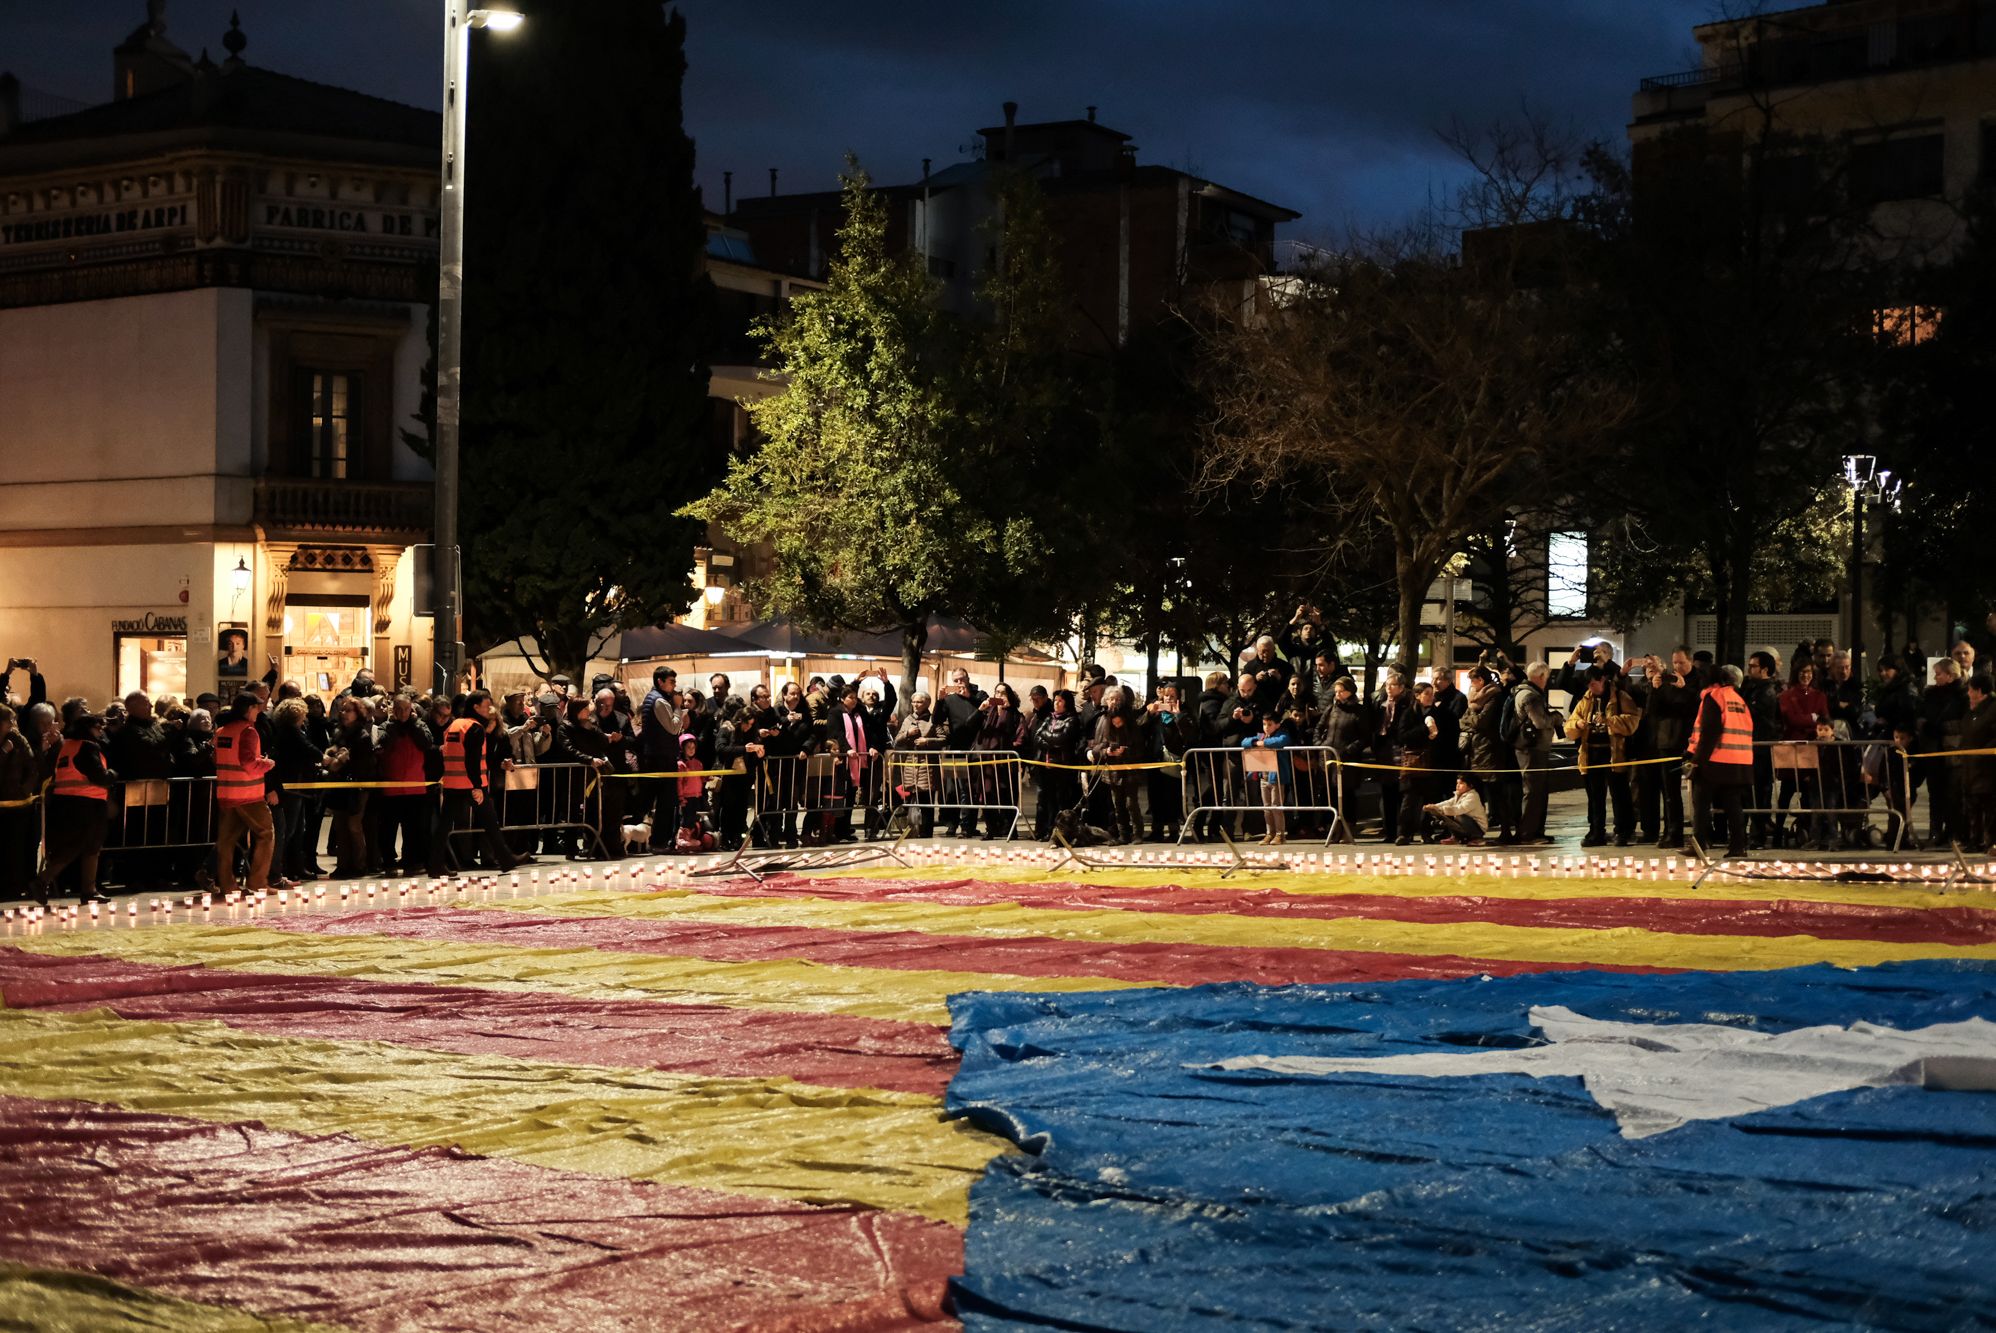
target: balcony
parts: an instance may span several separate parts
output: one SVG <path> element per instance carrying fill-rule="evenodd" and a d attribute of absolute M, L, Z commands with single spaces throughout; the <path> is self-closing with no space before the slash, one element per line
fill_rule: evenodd
<path fill-rule="evenodd" d="M 380 483 L 288 478 L 262 478 L 256 483 L 254 509 L 256 520 L 275 532 L 400 536 L 419 536 L 429 533 L 433 517 L 433 488 L 427 483 Z"/>

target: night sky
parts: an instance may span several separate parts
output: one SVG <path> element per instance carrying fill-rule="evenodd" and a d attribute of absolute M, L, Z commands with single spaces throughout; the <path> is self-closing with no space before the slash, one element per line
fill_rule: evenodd
<path fill-rule="evenodd" d="M 1002 101 L 1019 101 L 1021 121 L 1078 118 L 1094 103 L 1103 123 L 1133 135 L 1141 160 L 1187 169 L 1305 214 L 1284 236 L 1334 241 L 1348 225 L 1388 225 L 1448 190 L 1460 171 L 1435 133 L 1454 116 L 1474 125 L 1517 114 L 1521 102 L 1588 134 L 1620 139 L 1637 79 L 1697 64 L 1689 27 L 1716 16 L 1719 0 L 1007 0 L 844 0 L 687 0 L 689 67 L 685 109 L 710 207 L 721 205 L 721 170 L 733 169 L 737 195 L 767 192 L 767 168 L 779 167 L 783 190 L 830 189 L 848 148 L 884 183 L 916 179 L 925 155 L 939 168 L 964 157 L 977 129 L 1000 122 Z M 252 64 L 428 107 L 439 105 L 441 5 L 432 0 L 169 0 L 167 37 L 193 55 L 206 46 L 217 60 L 231 8 L 240 10 Z M 110 49 L 145 18 L 144 0 L 0 0 L 0 68 L 11 69 L 31 91 L 92 103 L 110 96 Z M 530 16 L 536 0 L 514 0 Z"/>

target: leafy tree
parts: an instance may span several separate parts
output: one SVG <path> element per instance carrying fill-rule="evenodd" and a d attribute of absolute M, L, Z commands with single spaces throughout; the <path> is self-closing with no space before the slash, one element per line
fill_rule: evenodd
<path fill-rule="evenodd" d="M 531 42 L 473 41 L 477 69 L 466 229 L 462 519 L 467 636 L 477 647 L 512 640 L 538 651 L 535 670 L 579 673 L 610 632 L 669 620 L 691 604 L 692 549 L 702 529 L 672 512 L 720 463 L 707 400 L 707 353 L 715 328 L 711 285 L 704 274 L 705 222 L 681 112 L 685 24 L 656 0 L 603 0 L 536 9 Z"/>
<path fill-rule="evenodd" d="M 825 290 L 799 295 L 786 319 L 763 329 L 784 387 L 747 407 L 763 440 L 753 452 L 732 461 L 720 486 L 681 512 L 719 525 L 738 541 L 767 543 L 774 549 L 771 573 L 751 590 L 759 603 L 813 627 L 864 632 L 898 631 L 902 639 L 903 693 L 912 695 L 931 616 L 974 606 L 991 576 L 987 564 L 1007 554 L 1007 527 L 967 496 L 984 472 L 976 449 L 989 438 L 973 417 L 967 381 L 972 373 L 966 331 L 944 315 L 919 255 L 889 253 L 886 242 L 886 209 L 851 162 L 844 182 L 845 214 Z"/>

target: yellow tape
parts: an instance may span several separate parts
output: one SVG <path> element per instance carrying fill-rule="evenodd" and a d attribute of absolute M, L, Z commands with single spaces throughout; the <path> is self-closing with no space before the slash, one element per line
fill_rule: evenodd
<path fill-rule="evenodd" d="M 17 809 L 31 807 L 41 802 L 47 796 L 53 785 L 53 778 L 45 781 L 40 788 L 34 795 L 24 799 L 12 800 L 0 802 L 0 809 Z"/>
<path fill-rule="evenodd" d="M 389 1043 L 261 1036 L 213 1022 L 124 1021 L 107 1011 L 74 1014 L 0 1010 L 0 1082 L 14 1095 L 50 1100 L 78 1100 L 224 1123 L 253 1120 L 278 1129 L 418 1147 L 453 1145 L 473 1154 L 524 1161 L 550 1168 L 828 1205 L 909 1211 L 963 1226 L 969 1187 L 1005 1141 L 940 1116 L 940 1098 L 917 1093 L 819 1087 L 786 1079 L 720 1078 L 438 1052 Z"/>
<path fill-rule="evenodd" d="M 534 948 L 364 935 L 310 935 L 248 927 L 171 926 L 144 929 L 12 937 L 8 945 L 43 955 L 74 956 L 102 954 L 137 962 L 292 975 L 348 977 L 381 982 L 471 986 L 497 990 L 554 993 L 581 998 L 631 1000 L 847 1015 L 947 1026 L 949 995 L 972 990 L 1071 991 L 1134 988 L 1142 983 L 1087 976 L 1053 977 L 960 971 L 891 969 L 793 960 L 742 962 L 582 948 Z"/>

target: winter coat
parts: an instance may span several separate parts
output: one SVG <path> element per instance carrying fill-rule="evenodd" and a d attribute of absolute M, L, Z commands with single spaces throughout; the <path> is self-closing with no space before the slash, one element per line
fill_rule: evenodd
<path fill-rule="evenodd" d="M 1513 752 L 1538 761 L 1549 757 L 1554 737 L 1554 727 L 1545 692 L 1529 681 L 1522 681 L 1512 689 L 1513 709 L 1518 719 L 1518 730 Z"/>
<path fill-rule="evenodd" d="M 1511 770 L 1515 764 L 1510 748 L 1501 738 L 1499 731 L 1505 695 L 1500 683 L 1478 683 L 1469 694 L 1463 725 L 1470 769 L 1478 774 L 1492 774 Z"/>
<path fill-rule="evenodd" d="M 1968 709 L 1966 688 L 1958 680 L 1948 685 L 1936 684 L 1928 688 L 1922 696 L 1918 737 L 1918 752 L 1928 754 L 1960 748 L 1962 725 Z"/>
<path fill-rule="evenodd" d="M 1781 726 L 1781 739 L 1792 742 L 1807 742 L 1816 740 L 1816 723 L 1818 718 L 1827 716 L 1829 709 L 1828 699 L 1822 691 L 1812 686 L 1791 685 L 1777 696 L 1777 705 Z"/>
<path fill-rule="evenodd" d="M 1371 747 L 1374 720 L 1369 710 L 1356 698 L 1341 702 L 1333 695 L 1319 711 L 1313 739 L 1317 745 L 1335 748 L 1340 759 L 1351 762 L 1363 762 Z"/>
<path fill-rule="evenodd" d="M 1091 763 L 1109 765 L 1131 764 L 1143 761 L 1141 732 L 1135 721 L 1124 714 L 1104 712 L 1097 721 L 1090 742 L 1088 754 Z M 1121 788 L 1133 785 L 1138 773 L 1126 770 L 1099 775 L 1110 787 Z M 1120 716 L 1124 724 L 1119 727 L 1115 724 Z"/>
<path fill-rule="evenodd" d="M 1960 748 L 1964 750 L 1996 749 L 1996 697 L 1985 698 L 1981 705 L 1970 708 L 1963 720 Z M 1996 757 L 1972 756 L 1951 761 L 1960 774 L 1959 780 L 1965 793 L 1985 799 L 1996 796 Z"/>
<path fill-rule="evenodd" d="M 1641 714 L 1625 689 L 1613 688 L 1598 696 L 1584 693 L 1578 697 L 1566 725 L 1566 736 L 1577 744 L 1578 768 L 1584 774 L 1590 766 L 1588 737 L 1597 713 L 1602 714 L 1609 745 L 1609 763 L 1621 762 L 1625 759 L 1627 738 L 1634 734 L 1641 722 Z"/>

